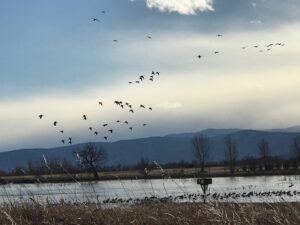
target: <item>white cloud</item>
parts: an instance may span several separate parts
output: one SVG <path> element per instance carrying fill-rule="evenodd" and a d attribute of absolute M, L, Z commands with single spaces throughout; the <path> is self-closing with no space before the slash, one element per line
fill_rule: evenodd
<path fill-rule="evenodd" d="M 176 12 L 183 15 L 194 15 L 199 11 L 212 11 L 214 10 L 213 5 L 213 0 L 147 0 L 147 6 L 150 8 L 156 8 L 163 12 Z"/>
<path fill-rule="evenodd" d="M 182 104 L 178 102 L 174 102 L 164 101 L 163 103 L 157 104 L 157 107 L 165 109 L 174 109 L 182 107 Z"/>
<path fill-rule="evenodd" d="M 251 19 L 250 24 L 259 25 L 263 24 L 262 23 L 262 21 L 260 20 L 252 20 Z"/>

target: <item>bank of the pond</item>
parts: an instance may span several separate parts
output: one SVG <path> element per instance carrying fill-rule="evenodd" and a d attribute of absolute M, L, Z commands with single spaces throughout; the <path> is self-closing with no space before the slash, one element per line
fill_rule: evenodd
<path fill-rule="evenodd" d="M 165 169 L 163 173 L 160 169 L 151 170 L 146 177 L 141 171 L 131 170 L 133 171 L 121 171 L 103 172 L 99 172 L 99 176 L 101 181 L 114 180 L 121 180 L 144 179 L 159 179 L 168 177 L 175 178 L 185 178 L 208 177 L 240 177 L 263 176 L 293 175 L 300 175 L 300 170 L 276 170 L 251 172 L 237 170 L 234 175 L 230 174 L 230 173 L 226 167 L 210 167 L 206 172 L 202 173 L 199 172 L 199 169 L 195 168 L 187 168 Z M 88 173 L 83 173 L 75 174 L 66 173 L 62 174 L 38 175 L 27 175 L 25 174 L 21 176 L 4 176 L 0 177 L 0 184 L 15 183 L 20 183 L 18 184 L 27 183 L 61 183 L 83 181 L 93 181 L 95 180 L 93 175 Z"/>

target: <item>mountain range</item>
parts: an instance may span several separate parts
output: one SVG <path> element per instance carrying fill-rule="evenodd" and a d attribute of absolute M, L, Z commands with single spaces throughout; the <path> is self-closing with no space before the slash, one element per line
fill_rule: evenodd
<path fill-rule="evenodd" d="M 185 161 L 190 161 L 194 160 L 191 142 L 192 137 L 197 133 L 201 133 L 210 138 L 210 161 L 219 161 L 224 159 L 224 140 L 225 136 L 230 135 L 237 144 L 240 158 L 247 156 L 258 156 L 258 150 L 257 145 L 262 138 L 268 141 L 272 155 L 277 156 L 289 157 L 292 142 L 295 137 L 300 134 L 300 126 L 282 129 L 264 130 L 228 129 L 208 129 L 197 132 L 175 134 L 159 137 L 153 137 L 112 142 L 97 142 L 96 145 L 103 146 L 107 153 L 107 160 L 106 165 L 134 165 L 138 163 L 142 157 L 151 160 L 155 160 L 162 163 Z M 49 159 L 61 159 L 66 158 L 75 162 L 76 160 L 73 152 L 83 147 L 85 143 L 75 145 L 52 148 L 34 149 L 23 149 L 4 152 L 0 152 L 0 169 L 7 171 L 14 169 L 17 166 L 26 166 L 28 161 L 41 161 L 43 154 Z"/>

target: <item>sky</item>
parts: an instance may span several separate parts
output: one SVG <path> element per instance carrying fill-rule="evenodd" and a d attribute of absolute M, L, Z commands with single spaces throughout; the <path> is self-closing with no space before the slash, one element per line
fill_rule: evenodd
<path fill-rule="evenodd" d="M 111 141 L 163 135 L 201 130 L 207 128 L 235 128 L 258 129 L 282 128 L 300 124 L 300 42 L 300 0 L 113 0 L 0 0 L 0 151 L 4 151 L 22 148 L 41 148 L 61 146 L 60 140 L 73 137 L 74 143 L 93 141 L 103 141 L 103 136 L 109 135 Z M 130 103 L 134 106 L 135 114 L 130 113 L 114 104 L 115 99 Z M 137 81 L 140 75 L 145 75 L 145 80 L 139 84 L 129 84 L 128 81 Z M 160 75 L 154 77 L 154 82 L 148 81 L 152 71 L 159 71 Z M 113 136 L 109 134 L 108 129 L 102 127 L 102 123 L 109 123 L 108 127 L 114 129 Z M 153 111 L 139 108 L 140 103 L 153 108 Z M 132 131 L 122 122 L 126 120 L 134 127 Z M 99 132 L 98 137 L 87 129 L 91 127 Z M 86 121 L 81 118 L 84 113 L 89 117 Z M 45 115 L 41 121 L 38 117 L 39 113 Z M 58 121 L 58 125 L 54 128 L 53 121 Z M 104 102 L 102 107 L 98 105 L 98 101 Z M 269 51 L 267 45 L 274 44 Z M 284 46 L 274 45 L 281 42 Z M 91 21 L 95 17 L 100 21 Z M 119 125 L 115 120 L 122 120 Z M 60 129 L 66 131 L 62 135 Z"/>

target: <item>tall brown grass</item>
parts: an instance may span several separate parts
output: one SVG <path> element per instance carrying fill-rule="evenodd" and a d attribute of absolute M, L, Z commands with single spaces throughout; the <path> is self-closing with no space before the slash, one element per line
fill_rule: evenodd
<path fill-rule="evenodd" d="M 211 225 L 222 225 L 226 224 L 231 225 L 286 225 L 300 225 L 300 203 L 274 203 L 270 204 L 264 203 L 261 204 L 257 203 L 210 203 L 206 204 L 198 203 L 156 203 L 138 204 L 124 207 L 100 208 L 95 205 L 77 204 L 72 204 L 61 202 L 58 204 L 48 204 L 44 205 L 33 202 L 34 203 L 11 204 L 2 205 L 0 208 L 0 225 L 16 224 L 21 225 L 62 225 L 117 225 L 123 224 L 144 225 L 198 225 L 202 224 Z"/>

